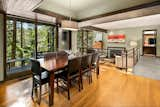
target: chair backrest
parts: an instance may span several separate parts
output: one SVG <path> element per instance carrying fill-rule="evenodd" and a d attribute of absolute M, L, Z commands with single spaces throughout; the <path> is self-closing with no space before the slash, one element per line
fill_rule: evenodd
<path fill-rule="evenodd" d="M 57 53 L 55 52 L 49 52 L 44 55 L 44 60 L 51 60 L 56 59 Z"/>
<path fill-rule="evenodd" d="M 87 53 L 96 53 L 96 50 L 91 48 L 89 49 L 87 49 Z"/>
<path fill-rule="evenodd" d="M 75 72 L 79 72 L 79 71 L 81 67 L 81 59 L 83 58 L 79 57 L 75 57 L 75 58 L 69 60 L 68 65 L 68 74 L 71 75 L 75 73 Z"/>
<path fill-rule="evenodd" d="M 92 54 L 88 54 L 83 56 L 82 55 L 81 67 L 84 68 L 88 68 L 89 66 L 90 64 L 91 66 Z"/>
<path fill-rule="evenodd" d="M 64 67 L 68 65 L 68 54 L 64 51 L 61 51 L 57 52 L 56 62 L 57 66 L 61 68 L 62 67 Z"/>
<path fill-rule="evenodd" d="M 99 58 L 99 53 L 96 53 L 92 54 L 92 62 L 91 60 L 92 64 L 96 64 L 98 62 Z"/>
<path fill-rule="evenodd" d="M 35 59 L 30 59 L 31 61 L 32 66 L 31 64 L 31 70 L 33 75 L 40 75 L 41 76 L 40 64 L 39 61 L 38 61 Z"/>

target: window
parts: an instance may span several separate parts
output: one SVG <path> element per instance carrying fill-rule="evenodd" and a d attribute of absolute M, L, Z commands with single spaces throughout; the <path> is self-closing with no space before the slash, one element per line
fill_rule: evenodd
<path fill-rule="evenodd" d="M 83 47 L 82 41 L 83 37 L 82 35 L 82 31 L 78 31 L 77 38 L 77 48 L 80 49 Z"/>
<path fill-rule="evenodd" d="M 7 58 L 8 60 L 14 58 L 14 56 L 13 53 L 14 55 L 13 48 L 13 20 L 7 20 Z"/>
<path fill-rule="evenodd" d="M 54 27 L 53 26 L 45 25 L 38 25 L 38 31 L 37 29 L 38 34 L 37 39 L 38 37 L 37 43 L 38 41 L 37 51 L 41 53 L 45 52 L 49 52 L 54 51 Z"/>
<path fill-rule="evenodd" d="M 22 25 L 23 32 L 22 30 L 23 39 L 22 41 L 23 43 L 23 48 L 22 46 L 23 49 L 23 53 L 24 51 L 23 56 L 25 58 L 29 58 L 34 57 L 35 53 L 34 55 L 35 51 L 35 25 L 31 23 L 29 23 L 23 22 Z"/>
<path fill-rule="evenodd" d="M 19 19 L 13 18 L 8 18 L 7 20 L 7 24 L 6 28 L 7 32 L 6 31 L 7 36 L 6 41 L 6 54 L 7 70 L 7 74 L 11 74 L 15 72 L 24 71 L 28 71 L 30 68 L 30 63 L 29 58 L 32 58 L 33 56 L 35 59 L 38 52 L 42 52 L 41 53 L 54 51 L 56 47 L 54 46 L 56 39 L 54 36 L 54 34 L 55 30 L 53 25 L 42 24 L 38 24 L 37 27 L 36 26 L 34 22 L 30 21 L 27 20 L 27 21 Z M 35 28 L 37 28 L 37 41 L 36 38 L 36 30 Z M 36 46 L 37 43 L 37 48 Z M 37 52 L 36 51 L 37 49 Z"/>
<path fill-rule="evenodd" d="M 88 48 L 92 48 L 94 36 L 93 35 L 93 31 L 86 30 L 82 30 L 78 32 L 77 39 L 77 47 L 81 52 L 85 52 L 87 49 Z"/>

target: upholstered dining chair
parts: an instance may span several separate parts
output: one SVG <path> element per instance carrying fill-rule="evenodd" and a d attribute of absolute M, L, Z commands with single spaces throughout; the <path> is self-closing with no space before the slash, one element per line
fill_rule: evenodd
<path fill-rule="evenodd" d="M 41 99 L 41 95 L 42 91 L 41 91 L 43 83 L 44 84 L 49 83 L 49 72 L 48 72 L 44 69 L 40 67 L 40 65 L 39 61 L 38 61 L 35 59 L 30 59 L 31 61 L 32 67 L 31 65 L 32 77 L 33 81 L 32 86 L 32 93 L 31 94 L 32 100 L 34 100 L 33 96 L 34 92 L 34 89 L 38 90 L 37 89 L 39 85 L 39 95 L 37 96 L 39 96 L 38 100 L 38 104 L 40 105 Z"/>
<path fill-rule="evenodd" d="M 89 81 L 89 85 L 92 81 L 91 65 L 92 55 L 92 54 L 86 54 L 88 55 L 84 55 L 82 56 L 81 67 L 81 78 L 82 90 L 83 88 L 83 75 L 87 73 L 87 74 Z"/>
<path fill-rule="evenodd" d="M 74 58 L 69 60 L 68 65 L 66 69 L 67 70 L 64 70 L 61 74 L 60 73 L 58 77 L 62 80 L 63 80 L 66 85 L 67 85 L 68 99 L 69 101 L 70 99 L 70 90 L 71 80 L 76 80 L 74 79 L 78 78 L 78 82 L 79 90 L 80 92 L 81 83 L 81 79 L 80 81 L 81 77 L 80 73 L 81 63 L 81 57 L 76 57 Z"/>
<path fill-rule="evenodd" d="M 98 79 L 99 71 L 99 53 L 93 53 L 92 56 L 91 65 L 91 69 L 93 69 L 96 73 Z"/>

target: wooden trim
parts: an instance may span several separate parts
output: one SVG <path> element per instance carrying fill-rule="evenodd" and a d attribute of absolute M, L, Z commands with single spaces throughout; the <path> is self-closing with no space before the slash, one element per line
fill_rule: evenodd
<path fill-rule="evenodd" d="M 61 14 L 57 13 L 47 10 L 40 8 L 38 8 L 34 10 L 34 12 L 47 15 L 49 16 L 56 17 L 57 21 L 57 23 L 61 24 L 61 20 L 65 20 L 69 18 L 68 16 L 65 16 Z M 71 19 L 74 21 L 78 21 L 76 22 L 80 21 L 74 18 Z"/>
<path fill-rule="evenodd" d="M 17 72 L 14 74 L 8 75 L 6 79 L 6 81 L 17 79 L 22 78 L 28 77 L 29 76 L 30 78 L 31 72 L 32 71 L 28 70 L 26 71 L 21 72 Z"/>
<path fill-rule="evenodd" d="M 81 40 L 82 44 L 82 55 L 84 52 L 84 30 L 82 30 L 82 36 Z"/>
<path fill-rule="evenodd" d="M 82 27 L 82 29 L 90 30 L 102 32 L 107 33 L 107 30 L 105 29 L 95 27 L 91 26 L 86 26 L 88 27 Z"/>
<path fill-rule="evenodd" d="M 57 24 L 56 27 L 56 51 L 58 51 L 59 45 L 59 24 Z"/>
<path fill-rule="evenodd" d="M 23 24 L 21 20 L 20 24 L 21 22 L 21 48 L 23 48 Z M 21 53 L 21 58 L 23 58 L 23 53 Z"/>
<path fill-rule="evenodd" d="M 87 50 L 88 48 L 88 37 L 89 31 L 86 31 L 87 35 L 86 34 L 87 38 Z"/>
<path fill-rule="evenodd" d="M 12 52 L 11 58 L 14 59 L 15 59 L 16 55 L 16 42 L 17 36 L 16 38 L 17 32 L 16 33 L 17 30 L 16 25 L 17 27 L 16 19 L 13 19 L 13 37 L 12 38 L 13 42 L 11 50 Z M 14 61 L 11 65 L 12 66 L 16 66 L 15 65 Z M 12 65 L 12 64 L 13 64 L 14 65 Z"/>
<path fill-rule="evenodd" d="M 36 55 L 35 56 L 37 60 L 37 49 L 38 47 L 37 48 L 38 44 L 37 41 L 38 43 L 38 36 L 37 32 L 38 34 L 37 29 L 37 17 L 36 15 L 35 24 L 35 49 Z"/>
<path fill-rule="evenodd" d="M 30 23 L 34 23 L 36 18 L 34 19 L 24 17 L 20 16 L 13 15 L 9 14 L 7 14 L 7 18 L 10 19 L 15 19 L 19 21 L 22 21 Z M 52 23 L 39 20 L 37 20 L 38 25 L 39 24 L 51 25 L 54 26 L 52 25 L 56 26 L 56 24 Z"/>
<path fill-rule="evenodd" d="M 36 19 L 32 19 L 19 16 L 8 14 L 7 15 L 7 19 L 13 19 L 11 20 L 15 19 L 19 21 L 21 21 L 32 22 L 32 24 L 35 20 Z"/>
<path fill-rule="evenodd" d="M 69 50 L 73 49 L 72 48 L 72 31 L 69 31 Z"/>
<path fill-rule="evenodd" d="M 4 80 L 2 81 L 6 81 L 6 76 L 7 78 L 6 73 L 6 35 L 7 37 L 6 30 L 7 25 L 6 27 L 6 25 L 7 21 L 6 23 L 7 18 L 6 20 L 6 14 L 3 14 L 4 18 L 4 29 L 3 34 L 4 32 L 3 37 L 3 42 L 4 40 L 3 49 L 3 62 L 4 76 Z"/>
<path fill-rule="evenodd" d="M 67 17 L 63 15 L 57 13 L 47 10 L 40 8 L 38 8 L 34 10 L 34 12 L 43 14 L 47 15 L 58 18 L 62 19 L 66 19 Z"/>
<path fill-rule="evenodd" d="M 141 9 L 150 7 L 158 5 L 160 5 L 160 1 L 159 0 L 149 3 L 147 3 L 135 6 L 128 8 L 123 9 L 116 11 L 111 12 L 98 15 L 89 17 L 87 18 L 81 19 L 79 20 L 80 22 L 90 20 L 99 18 L 113 15 L 117 14 L 131 11 Z"/>
<path fill-rule="evenodd" d="M 156 36 L 156 43 L 155 52 L 155 56 L 157 56 L 157 29 L 152 29 L 150 30 L 143 30 L 142 39 L 142 57 L 144 54 L 144 32 L 147 31 L 156 31 L 155 38 Z"/>
<path fill-rule="evenodd" d="M 2 10 L 0 10 L 0 14 L 6 14 L 6 12 Z"/>

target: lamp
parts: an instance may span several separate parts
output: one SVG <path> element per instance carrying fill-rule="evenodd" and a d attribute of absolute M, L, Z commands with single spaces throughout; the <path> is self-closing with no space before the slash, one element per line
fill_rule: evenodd
<path fill-rule="evenodd" d="M 77 31 L 78 29 L 78 23 L 74 21 L 71 20 L 71 16 L 70 15 L 69 20 L 62 20 L 61 25 L 62 29 L 67 30 Z M 70 5 L 70 10 L 71 8 L 71 0 L 70 0 L 69 7 Z"/>
<path fill-rule="evenodd" d="M 62 28 L 62 29 L 66 30 L 70 30 L 74 31 L 78 30 L 78 23 L 74 21 L 68 20 L 62 20 L 61 24 Z"/>
<path fill-rule="evenodd" d="M 136 41 L 132 41 L 132 39 L 129 43 L 130 46 L 133 47 L 137 47 L 137 45 L 138 45 Z"/>

